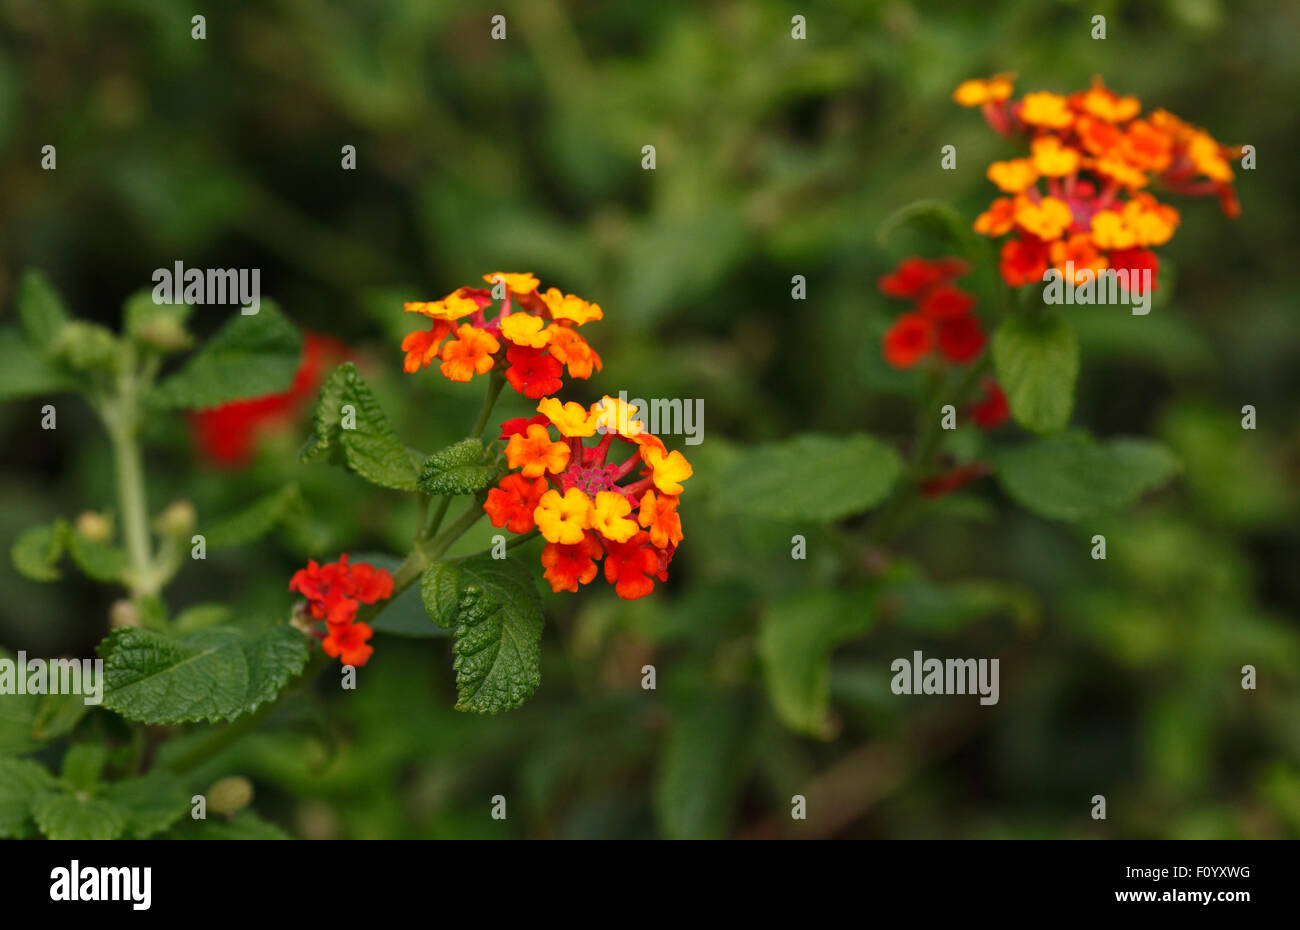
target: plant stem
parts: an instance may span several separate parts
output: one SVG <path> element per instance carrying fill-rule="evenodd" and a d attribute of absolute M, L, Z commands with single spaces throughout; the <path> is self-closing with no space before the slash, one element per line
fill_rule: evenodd
<path fill-rule="evenodd" d="M 153 564 L 148 527 L 148 511 L 141 451 L 138 443 L 139 425 L 138 399 L 142 384 L 132 362 L 128 369 L 117 377 L 115 395 L 104 399 L 95 405 L 110 440 L 115 470 L 117 501 L 130 568 L 127 582 L 133 595 L 156 593 L 159 586 Z"/>
<path fill-rule="evenodd" d="M 151 589 L 152 561 L 147 522 L 147 507 L 143 477 L 142 457 L 133 428 L 129 425 L 114 425 L 109 431 L 115 466 L 118 504 L 121 514 L 125 542 L 131 569 L 131 583 L 134 593 L 154 593 Z"/>
<path fill-rule="evenodd" d="M 936 402 L 944 397 L 943 382 L 937 379 L 928 387 L 918 423 L 918 438 L 915 452 L 900 481 L 899 489 L 887 504 L 880 510 L 869 531 L 869 542 L 880 544 L 889 539 L 905 525 L 920 498 L 920 487 L 932 467 L 940 446 L 942 434 L 940 419 L 936 415 Z M 990 353 L 985 352 L 968 370 L 946 399 L 959 409 L 990 364 Z"/>
<path fill-rule="evenodd" d="M 540 535 L 540 531 L 535 529 L 525 534 L 516 537 L 505 544 L 505 549 L 509 550 L 528 542 Z M 488 556 L 492 554 L 493 548 L 488 548 L 475 553 L 458 557 L 448 561 L 457 562 L 465 561 L 470 559 Z"/>
<path fill-rule="evenodd" d="M 485 430 L 489 418 L 505 383 L 505 377 L 497 371 L 493 371 L 491 375 L 483 406 L 470 438 L 480 438 Z"/>
<path fill-rule="evenodd" d="M 422 533 L 422 539 L 426 539 L 434 535 L 439 529 L 449 507 L 452 497 L 444 495 L 441 499 L 428 524 L 424 529 Z"/>
<path fill-rule="evenodd" d="M 429 562 L 436 561 L 467 531 L 485 515 L 482 507 L 485 495 L 477 495 L 466 510 L 442 533 L 429 543 L 425 554 Z"/>

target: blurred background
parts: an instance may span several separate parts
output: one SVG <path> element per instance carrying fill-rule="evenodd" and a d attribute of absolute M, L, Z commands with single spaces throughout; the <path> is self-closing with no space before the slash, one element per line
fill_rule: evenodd
<path fill-rule="evenodd" d="M 0 307 L 11 320 L 14 283 L 26 268 L 44 269 L 75 313 L 117 326 L 122 301 L 170 265 L 261 268 L 262 291 L 320 340 L 308 383 L 344 354 L 355 359 L 409 444 L 429 451 L 466 434 L 482 389 L 401 372 L 402 300 L 435 298 L 490 271 L 524 271 L 602 305 L 606 319 L 583 329 L 606 365 L 591 381 L 566 383 L 566 398 L 590 402 L 604 393 L 705 399 L 705 443 L 684 449 L 697 471 L 681 501 L 685 535 L 670 582 L 639 602 L 620 602 L 602 581 L 574 595 L 544 593 L 543 686 L 525 708 L 495 718 L 456 714 L 449 640 L 379 636 L 357 692 L 300 697 L 202 773 L 248 775 L 264 818 L 297 837 L 1300 837 L 1299 306 L 1295 291 L 1300 8 L 1284 0 L 1055 3 L 661 2 L 652 3 L 234 0 L 195 11 L 164 0 L 0 0 Z M 883 365 L 879 338 L 900 307 L 874 285 L 902 256 L 942 246 L 877 233 L 887 215 L 919 197 L 947 200 L 970 222 L 994 195 L 983 169 L 1015 151 L 949 98 L 961 79 L 1018 71 L 1018 89 L 1081 90 L 1093 76 L 1258 152 L 1258 170 L 1237 173 L 1242 217 L 1228 221 L 1212 200 L 1177 200 L 1184 222 L 1161 256 L 1177 268 L 1176 291 L 1150 318 L 1072 311 L 1084 351 L 1075 420 L 1099 435 L 1155 435 L 1182 457 L 1182 478 L 1110 527 L 1109 559 L 1087 559 L 1086 532 L 1019 511 L 988 479 L 949 496 L 884 551 L 866 544 L 862 518 L 831 528 L 718 516 L 712 502 L 716 474 L 756 443 L 803 431 L 864 431 L 903 441 L 914 419 L 915 376 Z M 308 512 L 274 537 L 188 565 L 166 594 L 170 610 L 219 599 L 246 613 L 287 610 L 289 574 L 309 556 L 406 551 L 415 509 L 341 471 L 296 463 L 315 389 L 307 384 L 296 414 L 209 430 L 181 414 L 158 415 L 147 427 L 150 507 L 187 497 L 210 520 L 296 479 Z M 36 398 L 0 406 L 0 544 L 31 524 L 113 506 L 107 441 L 89 410 L 72 397 L 58 401 L 58 430 L 41 431 Z M 757 632 L 774 611 L 794 618 L 862 611 L 865 630 L 833 651 L 828 718 L 794 729 L 772 707 Z M 91 654 L 119 592 L 66 571 L 58 585 L 26 581 L 0 563 L 0 644 L 38 654 Z M 1001 703 L 891 695 L 889 662 L 917 648 L 929 656 L 1001 656 Z M 194 327 L 215 331 L 228 309 L 196 308 Z M 485 520 L 458 551 L 483 549 L 491 532 Z M 506 392 L 501 419 L 528 412 L 523 398 Z M 510 799 L 506 822 L 487 816 L 493 794 Z M 939 170 L 940 146 L 957 146 L 957 171 Z M 808 821 L 790 820 L 793 794 L 808 797 Z M 1259 668 L 1258 691 L 1239 687 L 1244 663 Z M 1258 431 L 1240 429 L 1241 405 L 1258 408 Z M 794 533 L 807 535 L 808 559 L 788 558 Z M 207 40 L 191 39 L 192 13 L 206 12 Z M 807 277 L 808 300 L 789 299 L 794 274 Z M 1107 821 L 1089 818 L 1094 794 L 1107 796 Z M 641 170 L 642 145 L 657 146 L 657 170 Z M 494 13 L 507 16 L 507 39 L 489 38 Z M 39 168 L 45 144 L 57 146 L 57 171 Z M 357 170 L 340 170 L 342 146 L 356 146 Z M 792 15 L 807 17 L 807 40 L 791 39 Z M 1107 16 L 1107 39 L 1090 38 L 1093 15 Z M 897 582 L 866 590 L 883 563 Z M 645 664 L 657 667 L 657 690 L 640 687 Z"/>

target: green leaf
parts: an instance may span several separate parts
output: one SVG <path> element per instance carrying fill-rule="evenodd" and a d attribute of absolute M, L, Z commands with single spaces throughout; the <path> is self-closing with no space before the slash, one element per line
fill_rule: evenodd
<path fill-rule="evenodd" d="M 786 441 L 759 446 L 724 470 L 718 482 L 718 506 L 725 512 L 772 519 L 828 522 L 866 511 L 888 495 L 900 475 L 900 460 L 894 448 L 862 433 L 839 436 L 802 434 Z"/>
<path fill-rule="evenodd" d="M 869 598 L 851 596 L 842 592 L 822 590 L 772 604 L 764 613 L 759 627 L 758 646 L 769 696 L 779 717 L 791 728 L 822 738 L 830 734 L 827 717 L 830 699 L 830 659 L 832 650 L 842 642 L 863 635 L 876 620 Z"/>
<path fill-rule="evenodd" d="M 18 332 L 10 327 L 0 331 L 0 400 L 64 392 L 74 390 L 79 386 L 78 381 L 63 369 L 49 361 Z"/>
<path fill-rule="evenodd" d="M 417 455 L 401 443 L 370 389 L 358 374 L 353 363 L 347 362 L 334 371 L 323 385 L 313 421 L 313 431 L 300 453 L 300 461 L 340 463 L 361 477 L 383 487 L 409 491 L 417 490 Z"/>
<path fill-rule="evenodd" d="M 0 838 L 14 839 L 27 837 L 32 804 L 39 797 L 58 788 L 56 780 L 42 765 L 35 762 L 0 756 Z"/>
<path fill-rule="evenodd" d="M 163 381 L 149 396 L 151 402 L 161 407 L 194 409 L 210 407 L 233 400 L 283 392 L 291 386 L 301 359 L 301 333 L 270 301 L 264 299 L 256 315 L 238 313 L 189 359 L 180 370 Z"/>
<path fill-rule="evenodd" d="M 305 505 L 297 483 L 291 482 L 283 487 L 260 498 L 244 510 L 220 520 L 201 530 L 205 537 L 208 548 L 213 550 L 246 544 L 261 538 L 292 514 L 303 512 Z"/>
<path fill-rule="evenodd" d="M 981 249 L 979 239 L 972 231 L 969 221 L 948 203 L 935 199 L 922 199 L 903 206 L 887 217 L 877 229 L 877 241 L 883 245 L 901 228 L 910 227 L 927 236 L 953 247 L 968 257 L 975 257 Z"/>
<path fill-rule="evenodd" d="M 196 631 L 225 623 L 229 619 L 231 612 L 230 608 L 223 604 L 217 603 L 200 603 L 187 608 L 177 615 L 173 623 L 176 632 L 181 633 Z"/>
<path fill-rule="evenodd" d="M 305 636 L 287 625 L 280 625 L 254 638 L 229 628 L 205 629 L 173 638 L 151 631 L 132 628 L 115 630 L 96 650 L 104 660 L 104 705 L 135 721 L 151 724 L 174 724 L 203 720 L 212 722 L 233 719 L 275 698 L 289 680 L 301 672 L 308 656 Z"/>
<path fill-rule="evenodd" d="M 999 383 L 1006 394 L 1012 415 L 1021 426 L 1036 433 L 1055 432 L 1068 424 L 1073 405 L 1075 384 L 1079 367 L 1078 345 L 1073 329 L 1055 311 L 1043 310 L 1012 314 L 1000 324 L 993 338 L 992 355 Z"/>
<path fill-rule="evenodd" d="M 42 701 L 42 696 L 29 694 L 8 693 L 0 696 L 0 755 L 11 754 L 23 754 L 39 748 L 40 744 L 34 734 L 34 723 Z M 16 657 L 0 646 L 0 658 L 15 661 Z"/>
<path fill-rule="evenodd" d="M 127 836 L 134 839 L 144 839 L 168 829 L 180 819 L 189 809 L 191 795 L 181 778 L 164 771 L 154 771 L 144 776 L 126 779 L 108 786 L 103 793 L 104 800 L 116 805 L 125 812 L 127 819 L 125 830 Z"/>
<path fill-rule="evenodd" d="M 67 750 L 62 761 L 61 778 L 70 790 L 92 792 L 96 789 L 107 758 L 107 751 L 104 746 L 96 743 L 73 743 Z"/>
<path fill-rule="evenodd" d="M 753 718 L 742 697 L 733 693 L 706 694 L 696 696 L 674 710 L 660 761 L 654 792 L 656 813 L 663 834 L 670 839 L 716 839 L 726 835 L 747 766 L 745 760 Z"/>
<path fill-rule="evenodd" d="M 543 623 L 541 599 L 530 570 L 515 559 L 476 558 L 460 563 L 458 587 L 460 595 L 454 647 L 458 694 L 456 709 L 481 713 L 494 713 L 522 705 L 540 685 L 540 640 Z"/>
<path fill-rule="evenodd" d="M 244 809 L 228 820 L 218 820 L 188 821 L 180 825 L 168 838 L 194 840 L 287 840 L 291 838 L 280 827 L 261 818 L 250 810 Z"/>
<path fill-rule="evenodd" d="M 67 524 L 61 519 L 52 524 L 38 526 L 27 529 L 16 539 L 11 549 L 12 562 L 19 573 L 32 580 L 45 582 L 57 580 L 62 576 L 57 566 L 63 553 L 68 530 Z"/>
<path fill-rule="evenodd" d="M 1024 507 L 1044 517 L 1077 522 L 1126 509 L 1146 492 L 1164 485 L 1181 468 L 1177 459 L 1162 443 L 1144 439 L 1117 439 L 1098 443 L 1081 430 L 1013 445 L 995 452 L 998 479 L 1009 495 Z"/>
<path fill-rule="evenodd" d="M 41 833 L 51 840 L 105 840 L 117 838 L 126 828 L 128 816 L 125 810 L 113 802 L 91 797 L 84 793 L 48 793 L 40 796 L 32 803 L 32 815 Z"/>
<path fill-rule="evenodd" d="M 36 270 L 29 270 L 21 277 L 17 291 L 17 309 L 22 326 L 29 342 L 38 349 L 45 349 L 51 345 L 69 320 L 69 315 L 61 300 L 44 274 Z"/>
<path fill-rule="evenodd" d="M 468 438 L 452 445 L 430 456 L 423 464 L 419 480 L 420 489 L 430 494 L 454 496 L 474 494 L 493 484 L 504 471 L 498 464 L 483 464 L 486 449 L 478 438 Z"/>
<path fill-rule="evenodd" d="M 34 739 L 48 741 L 70 733 L 90 709 L 82 694 L 48 694 L 41 698 L 31 725 L 30 731 Z"/>
<path fill-rule="evenodd" d="M 88 539 L 69 527 L 65 534 L 67 548 L 74 561 L 85 574 L 94 579 L 103 582 L 117 582 L 122 578 L 127 566 L 127 558 L 125 552 L 111 544 Z"/>
<path fill-rule="evenodd" d="M 444 562 L 435 562 L 424 570 L 421 577 L 420 592 L 424 608 L 429 618 L 440 627 L 448 629 L 454 627 L 459 606 L 459 587 L 460 571 L 457 565 Z"/>

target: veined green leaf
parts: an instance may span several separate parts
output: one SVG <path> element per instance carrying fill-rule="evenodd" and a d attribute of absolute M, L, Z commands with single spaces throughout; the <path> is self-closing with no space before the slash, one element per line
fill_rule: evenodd
<path fill-rule="evenodd" d="M 359 375 L 353 363 L 347 362 L 336 369 L 323 385 L 313 421 L 313 432 L 300 452 L 300 460 L 307 462 L 327 462 L 343 465 L 361 477 L 383 487 L 411 491 L 417 489 L 417 455 L 402 444 L 370 389 Z"/>
<path fill-rule="evenodd" d="M 57 789 L 57 780 L 41 765 L 32 761 L 0 756 L 0 838 L 13 839 L 27 837 L 31 814 L 31 807 L 36 798 Z"/>
<path fill-rule="evenodd" d="M 532 695 L 540 683 L 540 640 L 543 623 L 541 599 L 530 571 L 515 559 L 476 558 L 459 564 L 459 604 L 454 645 L 458 694 L 457 709 L 483 713 L 494 713 L 521 705 Z"/>
<path fill-rule="evenodd" d="M 301 332 L 270 301 L 263 299 L 258 314 L 248 315 L 238 313 L 186 362 L 181 369 L 160 383 L 148 397 L 151 402 L 161 407 L 195 409 L 210 407 L 233 400 L 282 392 L 290 387 L 301 360 Z"/>
<path fill-rule="evenodd" d="M 455 625 L 459 604 L 459 590 L 460 570 L 454 563 L 436 562 L 426 568 L 421 577 L 420 588 L 423 605 L 428 617 L 441 628 L 450 629 Z"/>
<path fill-rule="evenodd" d="M 115 630 L 96 650 L 104 660 L 104 705 L 132 720 L 150 724 L 175 724 L 200 720 L 217 721 L 233 719 L 275 698 L 291 678 L 301 673 L 308 656 L 305 636 L 284 624 L 253 638 L 228 628 L 212 628 L 170 637 L 156 632 L 132 628 Z"/>
<path fill-rule="evenodd" d="M 90 796 L 84 792 L 72 793 L 45 793 L 32 802 L 32 815 L 42 834 L 52 840 L 107 840 L 119 837 L 127 826 L 128 816 L 125 810 L 113 802 Z"/>
<path fill-rule="evenodd" d="M 430 494 L 455 496 L 473 494 L 490 486 L 502 475 L 503 469 L 497 464 L 484 464 L 485 448 L 478 438 L 469 438 L 456 443 L 430 456 L 423 464 L 419 480 L 419 488 Z"/>
<path fill-rule="evenodd" d="M 141 777 L 131 778 L 110 784 L 103 790 L 103 799 L 118 806 L 126 813 L 125 835 L 134 839 L 144 839 L 168 829 L 188 812 L 191 795 L 181 778 L 164 771 L 156 770 Z"/>

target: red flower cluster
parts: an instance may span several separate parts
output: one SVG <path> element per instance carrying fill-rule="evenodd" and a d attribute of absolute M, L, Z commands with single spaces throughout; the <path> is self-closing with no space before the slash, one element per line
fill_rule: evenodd
<path fill-rule="evenodd" d="M 977 317 L 972 312 L 976 298 L 952 284 L 953 279 L 969 274 L 970 267 L 959 259 L 949 257 L 931 261 L 919 258 L 909 258 L 902 261 L 895 271 L 882 277 L 879 282 L 880 290 L 888 296 L 913 300 L 917 310 L 900 315 L 884 337 L 884 355 L 889 364 L 898 368 L 910 368 L 936 348 L 948 362 L 967 363 L 973 361 L 983 350 L 987 340 Z"/>
<path fill-rule="evenodd" d="M 1005 394 L 996 381 L 991 378 L 985 378 L 983 383 L 984 389 L 984 395 L 982 399 L 970 407 L 970 413 L 978 426 L 985 429 L 993 429 L 1007 421 L 1010 413 L 1008 401 Z"/>
<path fill-rule="evenodd" d="M 365 563 L 348 564 L 348 554 L 342 554 L 337 562 L 320 565 L 313 560 L 293 575 L 288 589 L 302 594 L 308 599 L 300 613 L 325 622 L 326 632 L 311 631 L 322 640 L 322 648 L 330 657 L 341 658 L 344 665 L 363 666 L 374 651 L 367 642 L 374 633 L 366 623 L 354 622 L 360 603 L 373 604 L 391 597 L 393 590 L 393 577 L 386 571 Z"/>
<path fill-rule="evenodd" d="M 190 419 L 194 441 L 204 457 L 215 464 L 227 467 L 237 467 L 247 464 L 252 457 L 257 437 L 265 430 L 292 421 L 318 389 L 327 365 L 347 354 L 346 348 L 335 340 L 309 332 L 304 332 L 302 360 L 291 387 L 282 393 L 241 400 L 192 413 Z"/>

